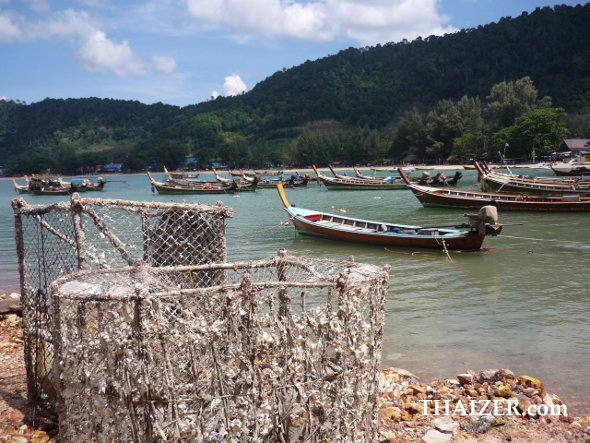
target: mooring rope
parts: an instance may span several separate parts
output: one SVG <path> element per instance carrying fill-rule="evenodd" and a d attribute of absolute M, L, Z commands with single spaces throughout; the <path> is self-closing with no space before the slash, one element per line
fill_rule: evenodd
<path fill-rule="evenodd" d="M 448 258 L 452 264 L 455 264 L 452 259 L 447 248 L 447 247 L 446 243 L 444 239 L 442 239 L 443 252 Z"/>

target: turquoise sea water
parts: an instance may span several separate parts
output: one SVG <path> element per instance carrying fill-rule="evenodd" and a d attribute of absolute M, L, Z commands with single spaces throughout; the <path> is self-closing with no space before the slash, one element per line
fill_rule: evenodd
<path fill-rule="evenodd" d="M 500 213 L 500 223 L 525 223 L 517 226 L 507 226 L 500 237 L 485 239 L 485 252 L 452 254 L 452 261 L 439 253 L 403 249 L 390 251 L 383 248 L 348 244 L 297 236 L 282 207 L 276 191 L 269 189 L 235 195 L 185 196 L 161 196 L 152 194 L 146 177 L 142 175 L 111 176 L 105 192 L 84 195 L 89 197 L 124 198 L 132 200 L 222 202 L 234 209 L 234 218 L 227 222 L 227 244 L 230 261 L 268 257 L 284 247 L 295 254 L 318 257 L 344 258 L 354 254 L 356 261 L 391 265 L 390 291 L 388 296 L 383 357 L 383 366 L 393 365 L 409 369 L 425 380 L 441 377 L 452 377 L 469 369 L 510 367 L 515 373 L 532 375 L 542 379 L 550 392 L 555 392 L 577 413 L 590 412 L 590 384 L 586 379 L 590 365 L 590 214 L 554 214 Z M 423 208 L 410 191 L 329 191 L 312 183 L 308 189 L 287 190 L 290 201 L 299 206 L 361 218 L 419 225 L 448 225 L 463 221 L 462 210 Z M 19 291 L 11 199 L 17 197 L 10 181 L 2 179 L 0 183 L 0 292 Z M 476 188 L 475 172 L 464 170 L 462 188 Z M 23 196 L 28 202 L 44 204 L 68 197 Z M 535 171 L 537 175 L 547 175 L 546 171 Z"/>

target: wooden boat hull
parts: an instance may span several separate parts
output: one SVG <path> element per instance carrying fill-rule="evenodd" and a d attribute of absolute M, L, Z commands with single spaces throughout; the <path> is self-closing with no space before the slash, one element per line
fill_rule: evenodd
<path fill-rule="evenodd" d="M 234 193 L 234 190 L 223 189 L 219 188 L 197 188 L 168 186 L 160 184 L 153 184 L 154 188 L 158 191 L 159 194 L 221 194 Z"/>
<path fill-rule="evenodd" d="M 481 189 L 485 192 L 499 192 L 518 193 L 541 194 L 552 194 L 556 195 L 573 194 L 581 194 L 590 195 L 590 188 L 586 186 L 582 188 L 572 185 L 554 185 L 542 183 L 529 183 L 497 179 L 490 176 L 483 176 L 481 182 Z"/>
<path fill-rule="evenodd" d="M 186 171 L 168 171 L 166 167 L 164 167 L 164 172 L 166 176 L 170 179 L 185 180 L 194 179 L 198 178 L 200 174 L 198 173 Z"/>
<path fill-rule="evenodd" d="M 297 217 L 293 217 L 292 221 L 299 234 L 339 241 L 382 246 L 414 248 L 443 250 L 445 246 L 449 250 L 477 250 L 481 249 L 485 236 L 472 233 L 468 233 L 461 237 L 433 236 L 426 237 L 412 236 L 392 236 L 373 234 L 357 233 L 326 228 L 316 224 L 309 222 Z"/>
<path fill-rule="evenodd" d="M 590 195 L 590 183 L 588 182 L 553 181 L 549 181 L 542 179 L 531 179 L 515 177 L 503 174 L 496 174 L 490 172 L 477 162 L 473 163 L 481 176 L 481 189 L 485 192 L 494 192 L 498 193 L 502 192 L 515 193 L 542 194 L 560 195 L 571 194 Z"/>
<path fill-rule="evenodd" d="M 524 194 L 500 194 L 477 192 L 465 190 L 435 188 L 409 184 L 408 187 L 424 207 L 438 207 L 460 209 L 477 209 L 496 202 L 500 211 L 524 211 L 547 212 L 590 212 L 590 196 L 571 195 L 555 196 Z"/>
<path fill-rule="evenodd" d="M 260 182 L 257 179 L 249 180 L 245 177 L 230 179 L 224 178 L 220 176 L 215 168 L 211 168 L 216 178 L 217 183 L 220 183 L 222 187 L 227 188 L 232 188 L 236 192 L 255 192 Z M 187 186 L 191 186 L 191 182 L 189 182 Z"/>
<path fill-rule="evenodd" d="M 320 178 L 321 183 L 325 185 L 327 189 L 332 190 L 361 190 L 365 191 L 376 190 L 402 190 L 407 189 L 405 184 L 397 183 L 390 184 L 374 183 L 362 183 L 340 182 L 335 182 L 328 178 Z"/>
<path fill-rule="evenodd" d="M 100 182 L 96 183 L 84 184 L 81 185 L 71 184 L 72 192 L 93 192 L 102 191 L 104 190 L 104 186 L 107 182 Z"/>
<path fill-rule="evenodd" d="M 474 230 L 463 231 L 437 228 L 422 228 L 417 226 L 397 225 L 388 223 L 350 218 L 291 206 L 286 197 L 282 186 L 278 184 L 277 188 L 287 213 L 299 234 L 338 241 L 381 246 L 445 250 L 479 250 L 486 236 Z"/>
<path fill-rule="evenodd" d="M 406 185 L 402 183 L 370 182 L 365 180 L 351 177 L 347 178 L 335 177 L 327 177 L 321 174 L 317 169 L 315 165 L 312 166 L 321 184 L 325 185 L 327 189 L 332 190 L 401 190 L 406 189 Z"/>
<path fill-rule="evenodd" d="M 527 211 L 550 212 L 590 212 L 590 198 L 582 201 L 552 200 L 544 196 L 527 195 L 521 198 L 509 194 L 501 195 L 503 194 L 479 193 L 475 194 L 468 191 L 448 191 L 437 189 L 433 190 L 438 192 L 424 192 L 423 188 L 418 186 L 409 187 L 422 205 L 426 207 L 438 207 L 464 209 L 478 209 L 495 201 L 500 211 Z"/>
<path fill-rule="evenodd" d="M 572 166 L 568 168 L 558 168 L 551 166 L 552 170 L 556 176 L 590 176 L 590 165 L 586 166 Z"/>
<path fill-rule="evenodd" d="M 276 189 L 277 184 L 280 183 L 282 184 L 284 188 L 294 188 L 307 187 L 308 181 L 303 181 L 305 182 L 297 182 L 293 183 L 285 182 L 270 182 L 272 183 L 264 182 L 260 182 L 258 183 L 258 187 L 266 189 Z"/>
<path fill-rule="evenodd" d="M 56 196 L 67 195 L 71 194 L 73 191 L 69 188 L 65 189 L 59 189 L 51 190 L 47 189 L 37 190 L 31 190 L 30 193 L 34 195 L 41 195 L 45 196 L 54 195 Z"/>
<path fill-rule="evenodd" d="M 234 193 L 236 189 L 215 184 L 207 183 L 202 186 L 189 186 L 177 184 L 170 184 L 170 185 L 158 182 L 154 179 L 150 172 L 146 173 L 151 181 L 152 191 L 157 190 L 158 193 L 166 195 L 171 194 L 183 194 L 187 195 L 191 194 L 193 195 L 200 194 L 198 195 L 209 194 L 221 194 Z"/>

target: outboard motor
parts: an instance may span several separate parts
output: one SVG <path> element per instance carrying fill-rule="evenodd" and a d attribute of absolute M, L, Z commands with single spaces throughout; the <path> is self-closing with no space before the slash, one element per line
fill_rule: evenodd
<path fill-rule="evenodd" d="M 495 236 L 500 234 L 502 229 L 502 225 L 498 224 L 497 202 L 492 201 L 492 204 L 481 207 L 478 214 L 464 214 L 464 216 L 468 217 L 468 222 L 473 231 L 477 231 L 481 235 L 490 235 Z"/>

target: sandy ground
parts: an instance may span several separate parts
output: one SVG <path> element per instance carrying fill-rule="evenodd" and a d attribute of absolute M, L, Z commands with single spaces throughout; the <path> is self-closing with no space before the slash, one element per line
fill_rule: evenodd
<path fill-rule="evenodd" d="M 51 435 L 55 435 L 56 431 L 55 426 L 49 426 L 44 429 L 40 419 L 36 429 L 32 425 L 32 412 L 27 400 L 26 378 L 24 364 L 22 333 L 22 318 L 13 314 L 0 317 L 0 442 L 21 443 L 44 443 L 50 441 Z"/>

